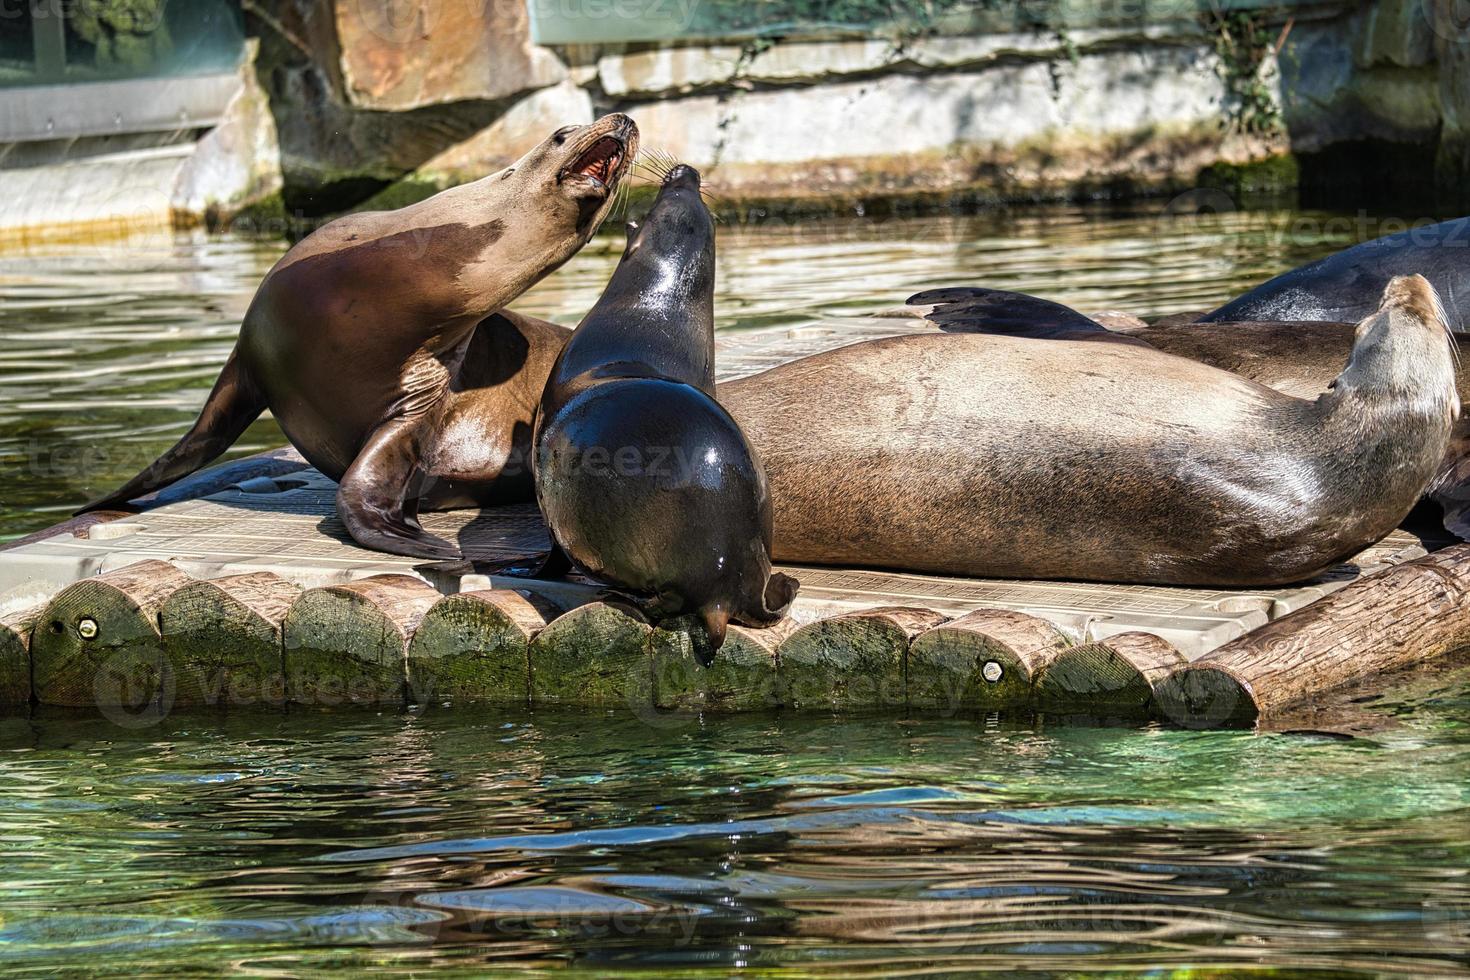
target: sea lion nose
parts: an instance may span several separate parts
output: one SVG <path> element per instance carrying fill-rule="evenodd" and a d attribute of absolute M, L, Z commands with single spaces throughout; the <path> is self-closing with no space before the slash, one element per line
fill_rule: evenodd
<path fill-rule="evenodd" d="M 699 172 L 687 164 L 678 164 L 668 173 L 664 181 L 664 188 L 682 187 L 698 191 L 701 181 Z"/>

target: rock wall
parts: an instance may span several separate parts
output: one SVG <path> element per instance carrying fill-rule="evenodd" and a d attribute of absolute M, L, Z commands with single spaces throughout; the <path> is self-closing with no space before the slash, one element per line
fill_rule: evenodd
<path fill-rule="evenodd" d="M 511 0 L 256 0 L 245 3 L 248 29 L 261 40 L 256 73 L 270 102 L 286 209 L 312 216 L 351 207 L 396 183 L 417 193 L 486 175 L 510 163 L 552 129 L 612 110 L 630 112 L 644 129 L 645 143 L 701 167 L 727 203 L 815 203 L 843 209 L 879 197 L 931 201 L 1121 194 L 1193 185 L 1204 168 L 1372 142 L 1401 147 L 1423 159 L 1444 194 L 1462 199 L 1470 169 L 1470 35 L 1458 20 L 1464 0 L 1383 0 L 1365 7 L 1341 1 L 1297 9 L 1260 27 L 1276 41 L 1252 77 L 1268 87 L 1280 122 L 1268 127 L 1238 125 L 1230 46 L 1205 22 L 989 36 L 824 41 L 789 39 L 769 45 L 583 46 L 549 49 L 532 44 L 524 2 Z"/>

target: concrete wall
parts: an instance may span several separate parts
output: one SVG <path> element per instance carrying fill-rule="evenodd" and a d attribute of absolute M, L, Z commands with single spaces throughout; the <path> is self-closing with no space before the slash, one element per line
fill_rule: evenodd
<path fill-rule="evenodd" d="M 268 45 L 278 26 L 259 24 L 282 143 L 288 209 L 330 211 L 370 183 L 401 180 L 420 191 L 476 178 L 508 164 L 552 129 L 611 110 L 630 112 L 641 124 L 647 144 L 703 168 L 724 201 L 850 207 L 878 198 L 915 197 L 923 201 L 1121 194 L 1193 185 L 1204 168 L 1377 141 L 1415 155 L 1453 199 L 1470 165 L 1470 33 L 1454 19 L 1462 0 L 1385 0 L 1365 5 L 1344 0 L 1294 8 L 1262 28 L 1275 41 L 1259 72 L 1280 114 L 1279 126 L 1248 131 L 1237 124 L 1239 97 L 1218 37 L 1199 22 L 993 36 L 821 41 L 790 39 L 763 48 L 733 44 L 536 47 L 519 1 L 444 3 L 437 0 L 338 0 L 314 5 L 316 22 L 299 24 L 298 45 Z"/>
<path fill-rule="evenodd" d="M 165 190 L 175 220 L 228 220 L 243 209 L 316 217 L 358 205 L 370 196 L 391 203 L 501 169 L 556 127 L 617 109 L 638 118 L 647 144 L 701 167 L 727 203 L 848 209 L 882 198 L 938 204 L 959 200 L 1125 194 L 1189 186 L 1212 164 L 1318 154 L 1367 142 L 1397 148 L 1422 165 L 1451 207 L 1462 205 L 1470 172 L 1470 32 L 1456 18 L 1463 0 L 1332 0 L 1262 26 L 1274 41 L 1258 72 L 1281 116 L 1274 127 L 1241 127 L 1228 45 L 1199 22 L 992 36 L 824 41 L 790 39 L 762 48 L 733 45 L 539 47 L 532 42 L 524 3 L 514 0 L 259 0 L 246 6 L 247 28 L 259 45 L 227 117 L 171 170 Z"/>

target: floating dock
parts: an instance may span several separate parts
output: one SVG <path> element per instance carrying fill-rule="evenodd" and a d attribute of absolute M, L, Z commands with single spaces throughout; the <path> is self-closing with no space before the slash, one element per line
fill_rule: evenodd
<path fill-rule="evenodd" d="M 1347 686 L 1373 685 L 1470 644 L 1470 545 L 1428 541 L 1401 530 L 1318 580 L 1277 590 L 1225 590 L 962 579 L 855 569 L 783 567 L 803 583 L 789 620 L 765 631 L 734 627 L 713 668 L 700 668 L 693 658 L 687 619 L 654 624 L 588 579 L 545 581 L 480 574 L 475 564 L 529 558 L 545 550 L 550 539 L 533 505 L 422 515 L 427 529 L 462 545 L 465 562 L 431 562 L 361 550 L 333 513 L 335 486 L 288 450 L 201 473 L 141 514 L 92 514 L 0 550 L 0 706 L 8 713 L 31 703 L 97 708 L 129 718 L 188 706 L 478 704 L 559 704 L 649 712 L 885 709 L 954 714 L 1015 709 L 1097 717 L 1155 718 L 1190 727 L 1247 726 L 1290 715 Z M 725 373 L 740 373 L 865 336 L 845 328 L 768 331 L 723 341 Z"/>

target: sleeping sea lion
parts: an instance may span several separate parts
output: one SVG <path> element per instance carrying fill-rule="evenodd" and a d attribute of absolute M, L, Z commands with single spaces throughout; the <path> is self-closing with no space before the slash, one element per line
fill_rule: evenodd
<path fill-rule="evenodd" d="M 1403 519 L 1440 467 L 1459 407 L 1449 335 L 1434 289 L 1414 275 L 1391 280 L 1376 311 L 1359 323 L 1350 357 L 1330 388 L 1313 399 L 1294 398 L 1236 375 L 1134 344 L 1057 339 L 964 333 L 905 336 L 871 341 L 816 355 L 722 387 L 719 394 L 765 461 L 776 511 L 774 553 L 778 561 L 899 568 L 983 577 L 1060 578 L 1181 585 L 1270 586 L 1309 578 L 1382 537 Z M 955 325 L 969 317 L 964 289 L 916 295 L 912 302 L 941 304 L 937 314 Z"/>
<path fill-rule="evenodd" d="M 419 509 L 491 503 L 528 496 L 532 486 L 523 460 L 530 446 L 530 419 L 565 333 L 560 328 L 504 311 L 503 307 L 575 254 L 598 229 L 637 150 L 638 129 L 630 118 L 614 113 L 592 124 L 562 128 L 505 170 L 396 211 L 352 214 L 330 222 L 295 245 L 265 277 L 243 321 L 237 344 L 191 431 L 138 477 L 85 509 L 113 507 L 169 484 L 216 458 L 268 407 L 303 457 L 339 483 L 337 511 L 355 541 L 373 549 L 426 557 L 457 558 L 458 547 L 426 533 L 414 517 Z"/>

